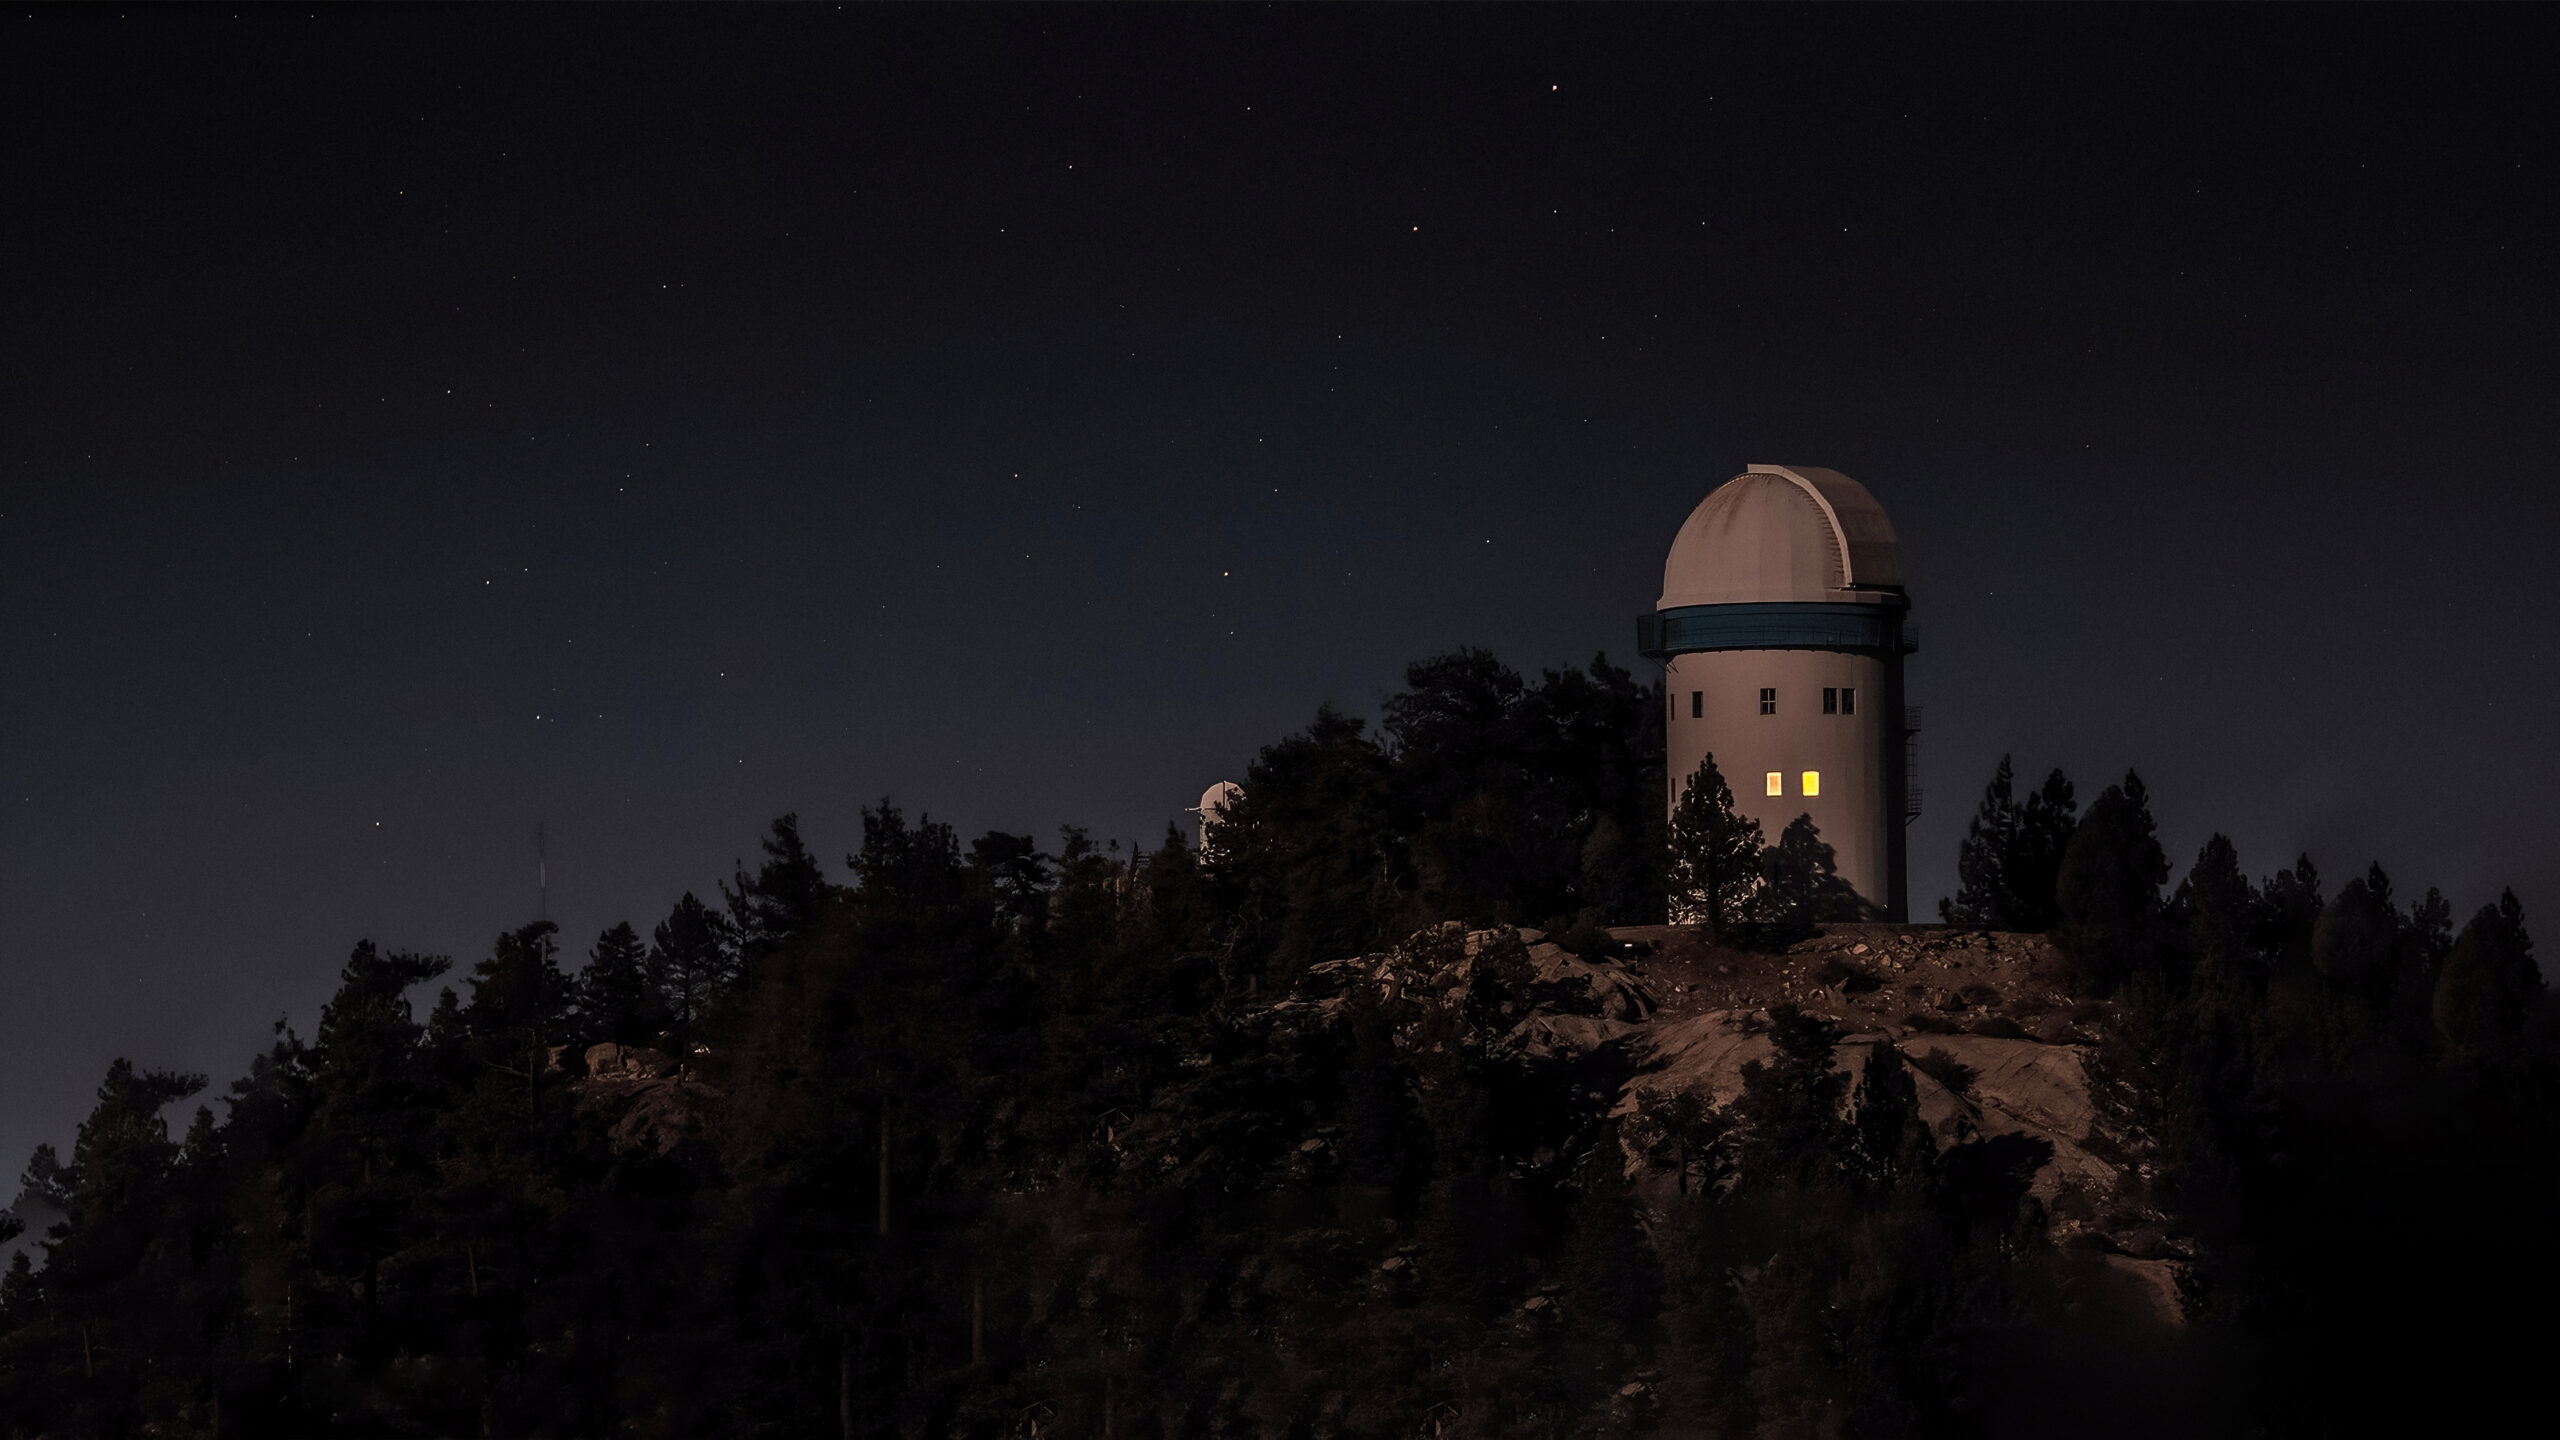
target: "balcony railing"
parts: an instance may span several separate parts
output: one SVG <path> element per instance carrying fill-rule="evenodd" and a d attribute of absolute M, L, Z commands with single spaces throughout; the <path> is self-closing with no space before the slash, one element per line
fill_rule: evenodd
<path fill-rule="evenodd" d="M 1919 741 L 1922 717 L 1920 707 L 1906 707 L 1904 790 L 1903 817 L 1907 823 L 1921 814 L 1923 791 L 1919 781 Z"/>

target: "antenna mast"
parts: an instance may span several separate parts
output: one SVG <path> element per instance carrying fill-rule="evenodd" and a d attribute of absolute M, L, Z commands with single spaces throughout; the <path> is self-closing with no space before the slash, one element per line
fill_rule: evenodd
<path fill-rule="evenodd" d="M 538 820 L 534 840 L 537 861 L 538 881 L 538 921 L 548 923 L 548 890 L 546 828 L 544 822 Z"/>

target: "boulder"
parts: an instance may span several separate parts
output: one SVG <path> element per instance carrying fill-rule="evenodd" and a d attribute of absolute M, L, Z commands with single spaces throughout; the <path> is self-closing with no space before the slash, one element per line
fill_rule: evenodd
<path fill-rule="evenodd" d="M 584 1053 L 587 1075 L 597 1079 L 653 1079 L 671 1074 L 674 1069 L 672 1059 L 655 1049 L 606 1042 L 589 1047 Z"/>
<path fill-rule="evenodd" d="M 1619 969 L 1593 964 L 1555 944 L 1542 941 L 1526 945 L 1526 955 L 1541 984 L 1580 989 L 1597 1006 L 1602 1017 L 1623 1022 L 1639 1022 L 1647 1018 L 1655 1007 L 1651 995 Z M 1523 940 L 1536 932 L 1522 932 Z"/>
<path fill-rule="evenodd" d="M 2145 1259 L 2119 1254 L 2106 1254 L 2100 1258 L 2106 1270 L 2127 1283 L 2123 1287 L 2136 1295 L 2150 1318 L 2166 1328 L 2181 1328 L 2185 1323 L 2184 1303 L 2179 1284 L 2179 1266 L 2174 1262 L 2162 1259 Z"/>
<path fill-rule="evenodd" d="M 1643 1090 L 1667 1095 L 1685 1093 L 1701 1096 L 1719 1108 L 1732 1102 L 1742 1092 L 1744 1064 L 1768 1058 L 1773 1048 L 1767 1036 L 1750 1023 L 1753 1012 L 1717 1010 L 1650 1027 L 1640 1043 L 1648 1069 L 1631 1084 L 1630 1091 Z M 1621 1109 L 1633 1109 L 1633 1093 L 1621 1100 Z"/>
<path fill-rule="evenodd" d="M 2119 1169 L 2085 1148 L 2098 1117 L 2080 1048 L 2027 1039 L 1958 1034 L 1916 1037 L 1905 1045 L 1906 1054 L 1938 1048 L 1977 1073 L 1966 1096 L 1978 1114 L 1983 1137 L 2019 1132 L 2053 1144 L 2053 1159 L 2038 1172 L 2030 1192 L 2049 1204 L 2064 1185 L 2074 1185 L 2100 1196 L 2114 1192 Z"/>
<path fill-rule="evenodd" d="M 1538 1058 L 1585 1055 L 1642 1033 L 1644 1027 L 1635 1023 L 1598 1017 L 1555 1014 L 1539 1010 L 1523 1020 L 1506 1037 L 1519 1053 Z"/>
<path fill-rule="evenodd" d="M 629 1103 L 607 1132 L 615 1148 L 629 1150 L 652 1149 L 663 1155 L 685 1140 L 706 1136 L 711 1130 L 723 1092 L 697 1081 L 659 1079 L 646 1082 L 630 1096 Z"/>
<path fill-rule="evenodd" d="M 588 1074 L 573 1085 L 582 1103 L 596 1107 L 610 1117 L 608 1135 L 618 1150 L 651 1149 L 664 1154 L 684 1141 L 710 1133 L 724 1094 L 717 1088 L 680 1074 L 671 1058 L 654 1049 L 606 1043 L 589 1047 L 583 1054 Z"/>

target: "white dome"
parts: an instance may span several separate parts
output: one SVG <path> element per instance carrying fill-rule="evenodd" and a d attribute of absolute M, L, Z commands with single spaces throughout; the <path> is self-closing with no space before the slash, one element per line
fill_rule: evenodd
<path fill-rule="evenodd" d="M 1754 465 L 1707 496 L 1684 522 L 1669 552 L 1658 610 L 1691 605 L 1769 602 L 1842 602 L 1869 598 L 1858 593 L 1902 588 L 1897 542 L 1889 518 L 1862 485 L 1837 471 L 1807 466 Z"/>

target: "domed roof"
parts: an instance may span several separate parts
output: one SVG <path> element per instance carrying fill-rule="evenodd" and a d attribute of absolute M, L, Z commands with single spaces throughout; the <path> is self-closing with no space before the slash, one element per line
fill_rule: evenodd
<path fill-rule="evenodd" d="M 1711 493 L 1692 512 L 1671 544 L 1659 607 L 1756 602 L 1853 602 L 1902 588 L 1897 541 L 1889 519 L 1863 485 L 1838 472 L 1816 467 L 1755 464 Z"/>
<path fill-rule="evenodd" d="M 1222 781 L 1213 784 L 1203 792 L 1198 806 L 1191 807 L 1210 820 L 1222 819 L 1226 810 L 1243 794 L 1242 787 L 1234 782 Z"/>

